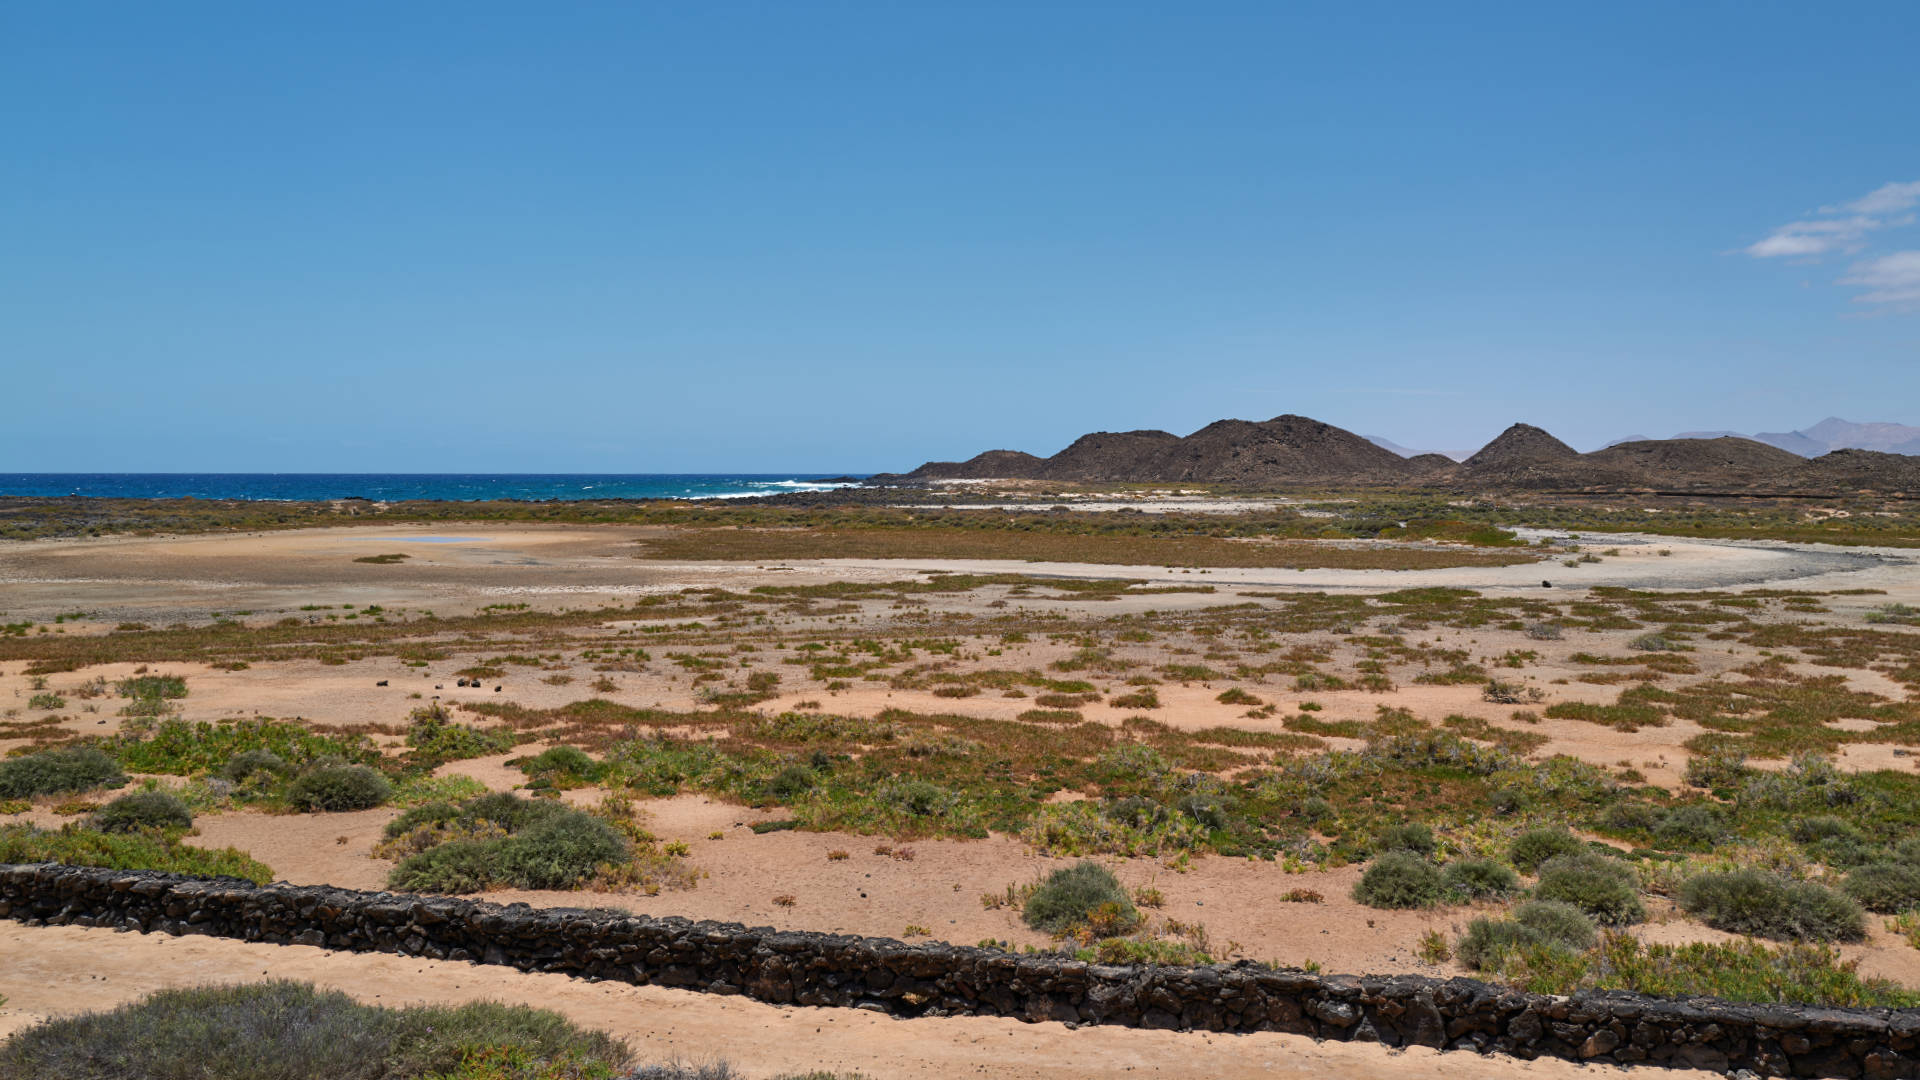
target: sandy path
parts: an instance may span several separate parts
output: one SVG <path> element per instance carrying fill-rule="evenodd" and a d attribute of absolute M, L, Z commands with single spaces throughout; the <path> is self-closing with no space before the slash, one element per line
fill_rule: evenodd
<path fill-rule="evenodd" d="M 264 946 L 211 938 L 146 936 L 72 927 L 33 928 L 0 922 L 0 993 L 10 999 L 0 1010 L 0 1035 L 50 1016 L 117 1005 L 164 987 L 276 977 L 308 980 L 382 1005 L 496 999 L 534 1003 L 628 1039 L 645 1060 L 727 1060 L 751 1077 L 816 1068 L 863 1072 L 877 1080 L 922 1077 L 1070 1080 L 1131 1074 L 1167 1078 L 1346 1078 L 1364 1080 L 1410 1075 L 1451 1075 L 1503 1080 L 1625 1076 L 1625 1070 L 1548 1060 L 1529 1062 L 1414 1049 L 1396 1053 L 1374 1045 L 1319 1043 L 1304 1037 L 1277 1034 L 1225 1035 L 1097 1027 L 1071 1031 L 1055 1023 L 1032 1025 L 1004 1019 L 893 1019 L 855 1010 L 782 1008 L 747 1000 L 659 988 L 578 981 L 566 977 L 377 954 L 347 954 L 300 946 Z M 1674 1080 L 1703 1080 L 1712 1073 L 1661 1071 Z"/>

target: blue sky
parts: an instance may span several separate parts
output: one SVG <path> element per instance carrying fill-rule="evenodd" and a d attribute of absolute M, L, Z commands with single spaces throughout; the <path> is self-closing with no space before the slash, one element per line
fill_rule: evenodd
<path fill-rule="evenodd" d="M 1217 418 L 1302 413 L 1418 448 L 1473 447 L 1522 419 L 1583 446 L 1686 429 L 1792 430 L 1827 416 L 1920 423 L 1920 5 L 1888 4 L 906 4 L 76 3 L 0 8 L 0 378 L 13 405 L 0 429 L 0 471 L 871 471 L 1004 446 L 1050 454 L 1083 430 L 1158 427 L 1184 433 Z"/>

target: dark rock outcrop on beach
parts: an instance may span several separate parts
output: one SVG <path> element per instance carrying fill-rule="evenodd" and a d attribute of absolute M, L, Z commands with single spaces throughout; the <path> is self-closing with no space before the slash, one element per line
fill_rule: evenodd
<path fill-rule="evenodd" d="M 874 486 L 915 486 L 955 479 L 1003 479 L 1069 482 L 1208 483 L 1244 488 L 1383 486 L 1441 491 L 1642 492 L 1796 496 L 1855 493 L 1920 494 L 1920 457 L 1855 450 L 1836 451 L 1810 461 L 1788 451 L 1743 437 L 1636 439 L 1583 454 L 1541 428 L 1517 422 L 1469 458 L 1457 463 L 1439 453 L 1404 457 L 1352 432 L 1303 416 L 1283 415 L 1266 421 L 1220 420 L 1184 437 L 1157 430 L 1089 433 L 1048 459 L 1007 449 L 990 451 L 963 462 L 930 462 L 906 474 L 878 474 L 867 481 Z"/>
<path fill-rule="evenodd" d="M 36 926 L 70 925 L 403 955 L 753 998 L 778 1005 L 857 1008 L 900 1018 L 986 1016 L 1028 1021 L 1230 1033 L 1281 1031 L 1323 1039 L 1607 1063 L 1750 1071 L 1760 1076 L 1832 1076 L 1903 1080 L 1920 1077 L 1920 1011 L 1738 1004 L 1703 998 L 1662 999 L 1615 991 L 1542 996 L 1464 978 L 1326 975 L 1247 963 L 1194 967 L 1100 965 L 1057 954 L 1020 955 L 993 949 L 826 934 L 597 910 L 503 906 L 472 900 L 116 870 L 39 864 L 0 866 L 0 916 Z"/>

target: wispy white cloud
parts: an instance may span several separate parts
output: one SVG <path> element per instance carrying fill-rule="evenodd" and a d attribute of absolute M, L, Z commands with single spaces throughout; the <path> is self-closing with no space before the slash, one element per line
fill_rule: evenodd
<path fill-rule="evenodd" d="M 1867 235 L 1881 229 L 1912 224 L 1916 218 L 1910 212 L 1920 201 L 1920 181 L 1888 183 L 1864 196 L 1846 203 L 1821 208 L 1818 217 L 1780 226 L 1765 238 L 1746 247 L 1745 253 L 1756 258 L 1796 257 L 1811 258 L 1832 253 L 1856 253 L 1863 249 Z"/>
<path fill-rule="evenodd" d="M 1920 203 L 1920 181 L 1905 182 L 1890 182 L 1861 198 L 1838 207 L 1821 208 L 1823 213 L 1851 212 L 1861 214 L 1893 214 L 1912 209 Z"/>
<path fill-rule="evenodd" d="M 1787 258 L 1815 262 L 1828 255 L 1863 256 L 1874 233 L 1914 224 L 1920 201 L 1920 180 L 1888 183 L 1852 201 L 1821 207 L 1815 216 L 1777 227 L 1764 238 L 1742 249 L 1746 255 L 1760 259 Z M 1920 310 L 1920 251 L 1901 251 L 1858 258 L 1838 283 L 1863 288 L 1855 302 L 1900 310 Z"/>
<path fill-rule="evenodd" d="M 1781 226 L 1766 238 L 1747 247 L 1746 253 L 1757 258 L 1790 256 L 1797 257 L 1811 257 L 1837 251 L 1858 251 L 1867 233 L 1883 226 L 1881 219 L 1863 216 L 1855 216 L 1850 218 L 1802 221 Z"/>
<path fill-rule="evenodd" d="M 1920 249 L 1896 252 L 1856 262 L 1840 283 L 1863 287 L 1867 290 L 1854 299 L 1860 303 L 1883 305 L 1899 310 L 1920 310 Z"/>

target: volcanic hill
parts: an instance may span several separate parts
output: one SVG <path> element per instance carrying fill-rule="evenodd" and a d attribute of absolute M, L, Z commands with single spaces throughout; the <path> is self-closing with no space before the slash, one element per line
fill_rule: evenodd
<path fill-rule="evenodd" d="M 1013 450 L 991 450 L 963 462 L 929 462 L 906 474 L 878 474 L 867 482 L 880 485 L 911 485 L 963 479 L 1010 479 L 1073 482 L 1211 483 L 1243 488 L 1382 486 L 1458 491 L 1515 490 L 1574 492 L 1624 491 L 1802 495 L 1864 491 L 1920 495 L 1920 457 L 1856 450 L 1836 451 L 1812 460 L 1742 436 L 1624 441 L 1584 455 L 1541 428 L 1517 422 L 1462 463 L 1431 453 L 1405 458 L 1367 438 L 1311 418 L 1289 414 L 1263 421 L 1221 420 L 1183 437 L 1159 430 L 1088 433 L 1047 459 Z"/>

